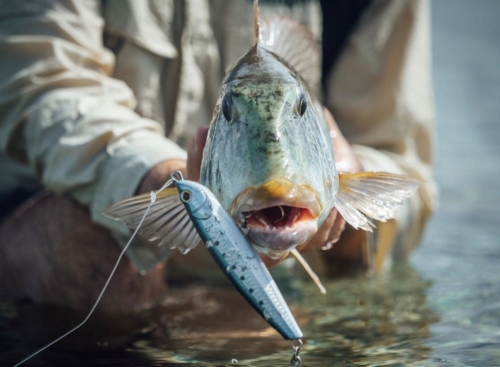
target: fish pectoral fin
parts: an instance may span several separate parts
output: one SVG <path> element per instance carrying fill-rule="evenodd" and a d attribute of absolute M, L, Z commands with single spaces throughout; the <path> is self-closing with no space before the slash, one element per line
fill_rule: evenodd
<path fill-rule="evenodd" d="M 169 248 L 174 249 L 176 248 L 184 254 L 188 252 L 195 247 L 199 243 L 200 239 L 194 226 L 184 206 L 179 197 L 177 188 L 169 188 L 162 191 L 158 194 L 147 215 L 138 231 L 143 236 L 151 241 L 161 239 L 159 245 L 165 245 Z M 114 204 L 103 212 L 103 215 L 112 219 L 123 222 L 132 229 L 136 229 L 140 222 L 151 201 L 151 194 L 143 194 L 126 199 Z"/>
<path fill-rule="evenodd" d="M 399 207 L 405 200 L 413 195 L 422 182 L 408 176 L 382 172 L 362 172 L 351 174 L 339 174 L 339 190 L 335 206 L 344 219 L 352 226 L 357 229 L 360 228 L 366 231 L 371 231 L 375 226 L 367 217 L 384 222 L 395 217 Z"/>

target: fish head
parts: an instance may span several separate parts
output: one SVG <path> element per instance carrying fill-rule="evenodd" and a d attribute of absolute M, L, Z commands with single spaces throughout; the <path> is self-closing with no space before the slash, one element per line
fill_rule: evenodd
<path fill-rule="evenodd" d="M 200 184 L 192 181 L 181 180 L 175 182 L 179 193 L 179 198 L 186 208 L 192 218 L 203 219 L 209 218 L 212 214 L 213 209 L 212 204 L 212 200 L 209 198 L 213 195 L 207 189 L 207 188 Z"/>
<path fill-rule="evenodd" d="M 210 188 L 222 205 L 241 226 L 247 227 L 249 239 L 257 250 L 275 258 L 281 256 L 312 237 L 335 204 L 335 195 L 338 188 L 338 177 L 335 167 L 332 144 L 320 104 L 313 97 L 300 77 L 275 55 L 259 46 L 254 46 L 237 64 L 224 81 L 209 132 L 202 163 L 201 182 Z"/>

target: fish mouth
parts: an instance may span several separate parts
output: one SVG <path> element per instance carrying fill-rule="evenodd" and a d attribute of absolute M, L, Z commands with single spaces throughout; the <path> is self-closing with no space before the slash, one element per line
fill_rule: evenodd
<path fill-rule="evenodd" d="M 304 243 L 317 232 L 318 219 L 322 209 L 314 190 L 306 185 L 298 185 L 286 179 L 279 178 L 271 180 L 260 186 L 247 189 L 234 200 L 231 209 L 231 215 L 241 227 L 248 231 L 248 237 L 258 251 L 264 253 L 273 258 L 279 258 L 299 245 Z"/>

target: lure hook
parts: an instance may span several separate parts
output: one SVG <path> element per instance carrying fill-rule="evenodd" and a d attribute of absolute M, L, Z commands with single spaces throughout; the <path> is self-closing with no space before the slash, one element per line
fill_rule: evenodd
<path fill-rule="evenodd" d="M 301 359 L 299 355 L 301 350 L 303 346 L 303 343 L 301 339 L 297 339 L 290 341 L 292 342 L 291 343 L 293 352 L 290 364 L 291 367 L 300 367 L 301 363 Z M 297 340 L 298 344 L 299 345 L 295 345 L 293 341 Z"/>
<path fill-rule="evenodd" d="M 248 235 L 249 232 L 248 223 L 247 219 L 252 215 L 250 214 L 241 213 L 240 216 L 240 223 L 241 221 L 240 227 L 244 236 Z"/>

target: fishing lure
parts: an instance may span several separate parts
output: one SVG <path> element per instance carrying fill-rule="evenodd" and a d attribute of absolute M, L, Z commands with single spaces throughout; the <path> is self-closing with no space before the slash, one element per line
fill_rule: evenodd
<path fill-rule="evenodd" d="M 177 248 L 185 253 L 195 247 L 199 240 L 195 236 L 199 236 L 219 267 L 243 296 L 260 315 L 287 340 L 302 338 L 302 333 L 273 279 L 260 257 L 233 219 L 222 207 L 211 191 L 201 184 L 183 179 L 182 174 L 177 171 L 170 176 L 176 187 L 157 194 L 150 214 L 139 232 L 149 238 L 162 238 L 162 243 L 171 248 Z M 106 210 L 105 215 L 124 222 L 132 228 L 136 228 L 148 200 L 148 195 L 142 195 L 119 202 Z M 163 224 L 158 228 L 159 223 Z"/>
<path fill-rule="evenodd" d="M 248 241 L 234 221 L 221 206 L 211 191 L 202 185 L 194 182 L 181 179 L 179 180 L 174 179 L 179 192 L 180 199 L 184 204 L 193 224 L 209 252 L 221 269 L 231 281 L 237 289 L 260 315 L 287 340 L 300 339 L 303 335 L 275 282 L 255 249 Z"/>
<path fill-rule="evenodd" d="M 105 215 L 125 222 L 135 230 L 127 244 L 123 249 L 103 289 L 91 310 L 81 323 L 15 365 L 17 367 L 79 328 L 89 319 L 103 295 L 120 261 L 139 229 L 145 234 L 154 229 L 155 217 L 168 215 L 172 218 L 160 232 L 168 230 L 168 239 L 178 239 L 168 247 L 178 248 L 184 253 L 195 247 L 191 243 L 197 243 L 196 236 L 200 237 L 211 255 L 221 269 L 249 303 L 284 339 L 292 341 L 293 354 L 291 363 L 296 366 L 300 365 L 299 353 L 302 346 L 302 332 L 272 277 L 256 251 L 246 238 L 239 227 L 223 208 L 209 189 L 198 183 L 184 179 L 180 172 L 175 171 L 168 182 L 157 192 L 128 199 L 118 203 L 106 210 Z M 173 182 L 177 188 L 167 189 Z M 145 198 L 149 198 L 149 204 L 144 206 Z M 145 221 L 148 212 L 151 216 Z M 297 339 L 298 345 L 293 344 Z M 145 223 L 144 228 L 140 227 Z"/>

